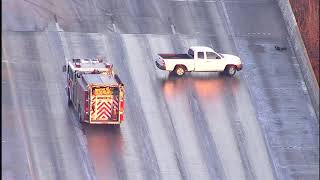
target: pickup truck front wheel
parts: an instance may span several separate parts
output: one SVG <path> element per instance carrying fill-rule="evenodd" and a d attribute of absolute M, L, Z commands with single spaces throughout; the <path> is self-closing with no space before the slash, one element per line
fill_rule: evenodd
<path fill-rule="evenodd" d="M 236 66 L 232 65 L 230 65 L 226 67 L 225 72 L 226 74 L 230 76 L 234 76 L 234 74 L 235 74 L 237 70 L 236 71 Z"/>
<path fill-rule="evenodd" d="M 181 66 L 176 66 L 174 72 L 175 70 L 175 73 L 179 76 L 183 76 L 184 75 L 186 70 L 185 67 Z"/>

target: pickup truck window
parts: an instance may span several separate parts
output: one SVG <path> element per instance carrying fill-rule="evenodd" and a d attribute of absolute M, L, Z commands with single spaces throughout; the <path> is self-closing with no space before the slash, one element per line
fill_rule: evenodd
<path fill-rule="evenodd" d="M 204 59 L 204 52 L 198 52 L 198 58 L 200 59 Z"/>
<path fill-rule="evenodd" d="M 190 50 L 189 48 L 188 53 L 192 58 L 194 58 L 194 51 L 191 49 Z"/>
<path fill-rule="evenodd" d="M 221 57 L 219 55 L 212 52 L 206 52 L 207 58 L 208 59 L 221 59 Z"/>

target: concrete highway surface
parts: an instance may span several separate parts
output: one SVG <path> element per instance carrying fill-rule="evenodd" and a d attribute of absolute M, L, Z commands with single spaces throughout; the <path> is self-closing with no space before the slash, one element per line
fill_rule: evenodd
<path fill-rule="evenodd" d="M 307 91 L 299 65 L 289 42 L 285 24 L 276 1 L 272 0 L 91 0 L 84 1 L 76 0 L 69 1 L 65 0 L 48 1 L 41 0 L 2 0 L 2 178 L 7 180 L 64 179 L 189 179 L 252 180 L 295 179 L 314 180 L 319 179 L 319 125 Z M 73 57 L 104 57 L 111 63 L 125 85 L 125 122 L 119 127 L 114 127 L 79 123 L 73 108 L 68 106 L 65 88 L 66 80 L 61 68 L 68 59 Z M 157 53 L 185 53 L 189 46 L 202 45 L 212 47 L 219 52 L 234 54 L 240 56 L 245 68 L 233 77 L 228 77 L 215 73 L 187 73 L 183 78 L 178 78 L 168 72 L 159 70 L 154 63 Z M 276 51 L 274 45 L 288 47 L 283 51 Z"/>

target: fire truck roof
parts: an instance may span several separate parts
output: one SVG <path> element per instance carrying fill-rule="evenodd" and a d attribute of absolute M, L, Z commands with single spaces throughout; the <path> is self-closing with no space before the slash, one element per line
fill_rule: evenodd
<path fill-rule="evenodd" d="M 117 85 L 118 83 L 114 77 L 113 75 L 101 74 L 84 74 L 82 75 L 84 80 L 87 84 L 100 85 Z"/>
<path fill-rule="evenodd" d="M 109 69 L 105 66 L 108 64 L 101 61 L 103 60 L 95 59 L 91 59 L 87 58 L 85 59 L 73 59 L 70 61 L 69 62 L 70 67 L 75 70 L 84 71 L 90 71 L 95 69 L 104 70 L 105 68 L 105 70 Z"/>

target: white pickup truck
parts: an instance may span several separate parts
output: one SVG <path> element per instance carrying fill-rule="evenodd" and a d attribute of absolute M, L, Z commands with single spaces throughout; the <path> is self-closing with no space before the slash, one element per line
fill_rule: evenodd
<path fill-rule="evenodd" d="M 223 72 L 228 75 L 232 76 L 238 71 L 242 69 L 242 64 L 240 58 L 236 56 L 227 54 L 221 54 L 216 52 L 211 48 L 203 46 L 193 46 L 189 48 L 189 49 L 187 54 L 158 54 L 158 57 L 155 62 L 157 67 L 162 70 L 173 71 L 179 76 L 183 76 L 185 72 L 192 71 L 208 72 L 210 71 L 219 72 Z"/>

